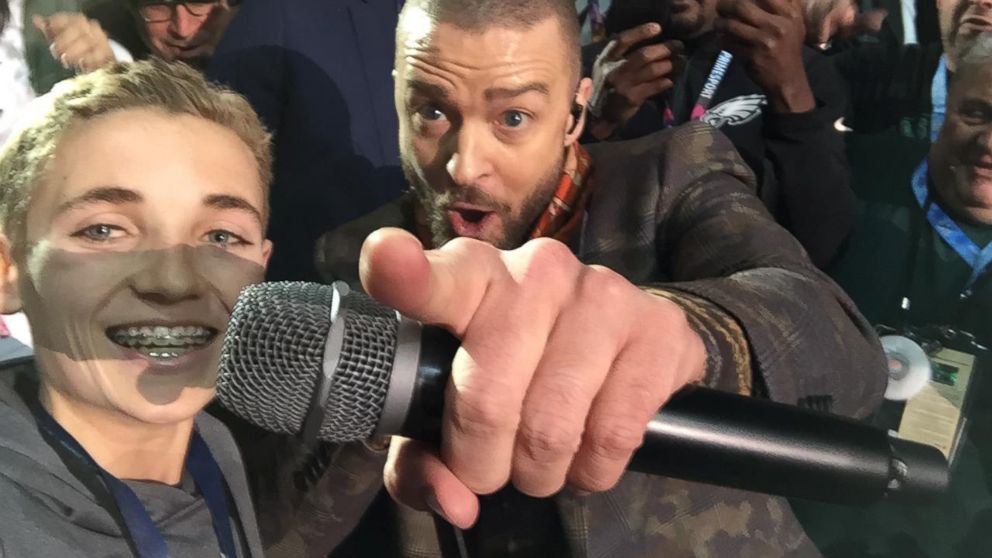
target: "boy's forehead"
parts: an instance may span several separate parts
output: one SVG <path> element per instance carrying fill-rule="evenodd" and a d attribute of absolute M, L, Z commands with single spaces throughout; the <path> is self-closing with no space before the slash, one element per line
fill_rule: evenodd
<path fill-rule="evenodd" d="M 141 200 L 163 205 L 189 197 L 201 198 L 213 194 L 226 194 L 244 198 L 259 212 L 264 211 L 264 192 L 256 162 L 250 150 L 233 132 L 211 121 L 193 115 L 171 115 L 152 109 L 127 109 L 72 124 L 60 138 L 54 156 L 45 173 L 33 186 L 31 206 L 50 217 L 65 203 L 94 189 L 115 188 L 139 193 Z"/>

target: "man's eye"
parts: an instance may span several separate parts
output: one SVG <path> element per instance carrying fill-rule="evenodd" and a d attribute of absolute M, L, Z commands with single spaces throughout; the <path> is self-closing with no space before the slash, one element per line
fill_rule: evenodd
<path fill-rule="evenodd" d="M 249 244 L 244 238 L 229 231 L 223 230 L 214 230 L 206 233 L 206 240 L 208 243 L 218 245 L 223 247 Z"/>
<path fill-rule="evenodd" d="M 987 112 L 982 110 L 973 109 L 960 112 L 962 118 L 967 122 L 973 124 L 988 121 L 990 116 Z"/>
<path fill-rule="evenodd" d="M 440 109 L 435 106 L 426 106 L 418 111 L 418 115 L 426 121 L 438 121 L 444 119 L 444 113 Z"/>
<path fill-rule="evenodd" d="M 83 228 L 71 236 L 83 238 L 90 241 L 97 242 L 104 242 L 118 238 L 127 232 L 122 228 L 117 226 L 105 224 L 96 224 Z"/>
<path fill-rule="evenodd" d="M 527 115 L 519 111 L 512 110 L 502 114 L 502 121 L 503 125 L 509 128 L 518 128 L 524 125 L 528 119 Z"/>

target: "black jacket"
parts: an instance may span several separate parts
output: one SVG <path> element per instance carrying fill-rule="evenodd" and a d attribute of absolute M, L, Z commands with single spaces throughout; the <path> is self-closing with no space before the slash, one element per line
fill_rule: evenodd
<path fill-rule="evenodd" d="M 758 195 L 778 221 L 798 238 L 816 265 L 823 267 L 832 259 L 853 224 L 855 211 L 855 199 L 849 185 L 849 173 L 842 135 L 834 125 L 846 113 L 847 95 L 844 84 L 829 59 L 813 49 L 805 48 L 803 54 L 806 72 L 818 106 L 809 113 L 779 115 L 766 110 L 763 90 L 752 81 L 740 61 L 732 62 L 704 118 L 727 136 L 758 177 Z M 616 133 L 615 139 L 629 139 L 643 136 L 662 129 L 664 108 L 671 102 L 675 116 L 688 114 L 698 97 L 720 50 L 716 37 L 698 42 L 698 46 L 687 49 L 689 59 L 684 72 L 673 90 L 648 100 L 638 113 Z M 591 74 L 592 62 L 605 45 L 595 44 L 585 48 L 583 55 L 587 75 Z"/>

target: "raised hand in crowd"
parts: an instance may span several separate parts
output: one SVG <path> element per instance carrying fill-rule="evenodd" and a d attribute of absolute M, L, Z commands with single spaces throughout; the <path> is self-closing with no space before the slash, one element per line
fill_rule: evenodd
<path fill-rule="evenodd" d="M 816 101 L 808 80 L 802 54 L 806 33 L 801 0 L 760 0 L 750 1 L 720 0 L 716 6 L 720 17 L 716 21 L 716 29 L 723 35 L 725 48 L 746 66 L 748 75 L 766 94 L 770 106 L 776 113 L 802 113 L 812 111 L 816 106 Z"/>
<path fill-rule="evenodd" d="M 523 493 L 538 497 L 551 496 L 566 484 L 587 491 L 605 491 L 618 482 L 631 455 L 640 444 L 649 421 L 669 396 L 688 383 L 703 380 L 707 350 L 679 305 L 641 289 L 607 268 L 583 265 L 564 244 L 546 239 L 531 241 L 519 249 L 503 252 L 481 240 L 457 238 L 440 249 L 425 252 L 418 239 L 399 229 L 385 229 L 373 234 L 363 247 L 362 281 L 369 294 L 409 316 L 427 323 L 442 324 L 463 340 L 452 364 L 452 382 L 447 391 L 440 454 L 419 442 L 394 438 L 386 468 L 385 484 L 396 500 L 420 510 L 433 508 L 458 527 L 470 527 L 479 511 L 475 495 L 494 493 L 510 481 Z"/>
<path fill-rule="evenodd" d="M 888 11 L 884 9 L 874 9 L 861 12 L 854 0 L 803 0 L 803 9 L 805 18 L 807 45 L 824 50 L 828 48 L 833 40 L 838 38 L 842 39 L 865 33 L 878 33 L 888 15 Z"/>
<path fill-rule="evenodd" d="M 88 72 L 115 62 L 116 58 L 107 35 L 97 21 L 89 19 L 84 14 L 60 12 L 47 17 L 35 16 L 32 21 L 35 26 L 49 42 L 52 55 L 65 69 L 73 69 L 80 72 Z"/>
<path fill-rule="evenodd" d="M 660 37 L 662 30 L 658 23 L 650 22 L 621 32 L 596 59 L 593 69 L 593 80 L 602 80 L 605 87 L 596 87 L 596 91 L 602 91 L 603 99 L 593 99 L 590 108 L 595 117 L 590 124 L 590 132 L 599 139 L 605 139 L 637 113 L 647 99 L 671 89 L 682 65 L 680 57 L 683 47 L 681 42 L 674 40 L 661 42 L 654 40 Z"/>

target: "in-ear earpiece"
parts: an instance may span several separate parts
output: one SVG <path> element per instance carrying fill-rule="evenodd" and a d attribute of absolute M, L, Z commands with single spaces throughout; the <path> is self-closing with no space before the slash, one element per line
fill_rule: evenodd
<path fill-rule="evenodd" d="M 576 129 L 582 116 L 584 110 L 584 106 L 578 103 L 573 101 L 571 112 L 573 119 L 572 125 L 568 132 L 569 134 L 573 133 Z"/>

